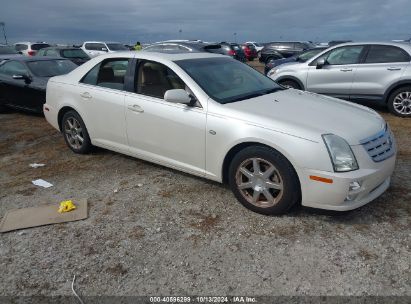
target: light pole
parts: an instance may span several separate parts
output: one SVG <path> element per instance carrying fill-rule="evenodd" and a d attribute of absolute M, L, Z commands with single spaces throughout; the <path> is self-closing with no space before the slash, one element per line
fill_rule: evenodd
<path fill-rule="evenodd" d="M 179 29 L 179 37 L 181 40 L 182 33 L 182 29 Z"/>
<path fill-rule="evenodd" d="M 234 38 L 234 42 L 237 43 L 237 37 L 236 39 L 237 33 L 235 33 L 237 32 L 233 33 Z"/>
<path fill-rule="evenodd" d="M 8 42 L 7 44 L 7 39 L 5 29 L 5 23 L 4 22 L 0 22 L 0 26 L 2 26 L 3 30 L 4 38 L 7 46 Z"/>

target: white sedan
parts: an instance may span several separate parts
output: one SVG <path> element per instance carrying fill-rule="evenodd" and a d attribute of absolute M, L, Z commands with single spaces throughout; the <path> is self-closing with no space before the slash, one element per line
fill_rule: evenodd
<path fill-rule="evenodd" d="M 292 89 L 286 89 L 247 65 L 222 55 L 203 53 L 165 54 L 149 52 L 127 52 L 108 54 L 94 58 L 67 75 L 50 78 L 47 87 L 47 95 L 44 111 L 47 122 L 62 132 L 69 148 L 77 153 L 88 153 L 95 145 L 216 181 L 228 183 L 237 199 L 247 208 L 263 214 L 285 214 L 294 204 L 333 210 L 350 210 L 366 204 L 381 195 L 389 186 L 395 163 L 396 149 L 394 138 L 384 119 L 373 110 L 341 100 Z"/>

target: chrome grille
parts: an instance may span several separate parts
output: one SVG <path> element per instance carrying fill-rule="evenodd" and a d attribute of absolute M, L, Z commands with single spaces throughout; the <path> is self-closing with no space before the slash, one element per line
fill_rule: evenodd
<path fill-rule="evenodd" d="M 386 125 L 385 129 L 375 135 L 360 141 L 364 148 L 367 152 L 374 162 L 379 162 L 384 160 L 394 155 L 395 153 L 395 145 L 393 137 L 388 127 Z"/>

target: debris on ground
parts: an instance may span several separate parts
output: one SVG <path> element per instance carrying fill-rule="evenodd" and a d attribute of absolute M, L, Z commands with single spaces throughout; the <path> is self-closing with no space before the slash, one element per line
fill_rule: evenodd
<path fill-rule="evenodd" d="M 45 188 L 49 188 L 53 186 L 54 185 L 42 179 L 36 179 L 38 180 L 34 180 L 31 182 L 35 185 Z"/>

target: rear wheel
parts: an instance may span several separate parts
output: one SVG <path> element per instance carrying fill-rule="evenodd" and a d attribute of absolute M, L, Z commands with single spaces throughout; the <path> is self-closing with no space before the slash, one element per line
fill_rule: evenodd
<path fill-rule="evenodd" d="M 258 213 L 269 215 L 276 215 L 285 213 L 300 200 L 300 187 L 298 177 L 289 161 L 280 153 L 268 147 L 252 146 L 240 151 L 233 159 L 229 168 L 229 183 L 232 190 L 237 199 L 247 208 Z"/>
<path fill-rule="evenodd" d="M 287 88 L 301 89 L 301 87 L 296 81 L 290 80 L 285 80 L 278 82 L 283 86 Z"/>
<path fill-rule="evenodd" d="M 88 133 L 85 125 L 83 121 L 78 113 L 74 111 L 69 111 L 63 115 L 61 126 L 63 134 L 67 145 L 73 152 L 81 154 L 85 154 L 91 151 L 93 147 Z"/>
<path fill-rule="evenodd" d="M 411 117 L 411 86 L 406 86 L 408 87 L 403 87 L 396 90 L 391 94 L 388 100 L 388 107 L 391 113 L 397 116 L 402 117 Z"/>

